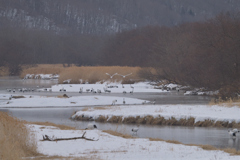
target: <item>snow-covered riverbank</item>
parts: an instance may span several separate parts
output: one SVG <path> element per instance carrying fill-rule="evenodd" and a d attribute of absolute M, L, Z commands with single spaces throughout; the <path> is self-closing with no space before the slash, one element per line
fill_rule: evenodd
<path fill-rule="evenodd" d="M 141 104 L 145 101 L 133 98 L 126 98 L 110 96 L 93 95 L 91 96 L 82 96 L 66 97 L 60 96 L 62 97 L 52 97 L 42 96 L 24 95 L 24 98 L 16 98 L 18 99 L 12 98 L 10 101 L 9 98 L 12 95 L 2 95 L 3 98 L 4 96 L 5 101 L 0 102 L 0 108 L 19 107 L 28 107 L 26 108 L 32 107 L 30 108 L 39 107 L 69 107 L 84 106 L 105 105 L 112 105 L 113 101 L 117 105 L 123 104 L 123 100 L 125 100 L 127 105 L 128 104 Z"/>
<path fill-rule="evenodd" d="M 232 125 L 230 124 L 235 124 L 240 123 L 240 116 L 239 118 L 240 108 L 237 106 L 233 106 L 231 107 L 216 105 L 159 105 L 130 105 L 126 106 L 116 106 L 96 108 L 90 108 L 84 109 L 78 112 L 72 116 L 72 119 L 85 120 L 81 117 L 91 117 L 91 120 L 102 121 L 129 123 L 160 124 L 181 125 L 185 125 L 194 126 L 192 125 L 201 126 L 212 126 L 223 127 L 221 126 L 228 127 Z M 203 124 L 204 121 L 207 124 Z"/>
<path fill-rule="evenodd" d="M 240 156 L 233 156 L 229 154 L 222 151 L 214 150 L 208 151 L 196 146 L 185 146 L 187 145 L 169 143 L 162 141 L 151 141 L 148 139 L 136 138 L 138 139 L 128 139 L 116 136 L 111 135 L 100 130 L 65 130 L 61 130 L 55 127 L 44 126 L 38 125 L 30 125 L 32 132 L 35 133 L 39 152 L 48 156 L 55 156 L 55 155 L 67 157 L 80 157 L 92 159 L 108 159 L 115 160 L 119 159 L 130 160 L 160 159 L 165 160 L 194 160 L 192 159 L 207 160 L 213 159 L 222 160 L 239 160 Z M 72 140 L 58 141 L 40 141 L 43 139 L 43 135 L 47 135 L 50 137 L 60 138 L 64 138 L 81 137 L 85 131 L 86 131 L 85 137 L 96 140 L 98 141 L 90 141 L 83 139 Z"/>

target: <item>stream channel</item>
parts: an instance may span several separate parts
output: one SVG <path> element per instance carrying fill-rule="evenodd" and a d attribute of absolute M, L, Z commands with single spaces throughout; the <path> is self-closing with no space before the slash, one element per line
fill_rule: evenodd
<path fill-rule="evenodd" d="M 240 135 L 237 135 L 237 139 L 232 139 L 228 134 L 227 128 L 199 127 L 168 126 L 152 125 L 140 125 L 136 137 L 145 138 L 159 138 L 165 140 L 175 140 L 181 142 L 185 144 L 195 144 L 210 145 L 214 146 L 218 148 L 234 148 L 239 151 L 240 147 Z M 66 125 L 75 127 L 78 129 L 85 129 L 89 122 L 79 121 L 74 121 L 69 119 L 72 114 L 76 111 L 80 110 L 84 107 L 63 107 L 59 108 L 0 108 L 0 111 L 9 112 L 11 115 L 20 119 L 35 122 L 44 122 L 48 121 L 53 123 Z M 210 97 L 204 96 L 184 96 L 182 92 L 176 92 L 172 92 L 164 93 L 136 93 L 132 95 L 114 94 L 107 94 L 108 97 L 109 95 L 116 96 L 121 96 L 133 98 L 137 98 L 147 100 L 151 100 L 156 99 L 156 104 L 206 104 L 210 102 Z M 0 94 L 7 94 L 7 88 L 28 88 L 49 87 L 52 85 L 57 84 L 57 80 L 22 80 L 17 77 L 0 77 Z M 120 132 L 126 134 L 132 134 L 131 129 L 137 125 L 124 124 L 102 123 L 96 123 L 98 129 L 103 130 L 112 130 Z M 32 92 L 29 94 L 38 95 L 58 95 L 61 93 L 37 92 Z M 79 93 L 68 93 L 68 95 L 73 96 L 79 96 Z"/>

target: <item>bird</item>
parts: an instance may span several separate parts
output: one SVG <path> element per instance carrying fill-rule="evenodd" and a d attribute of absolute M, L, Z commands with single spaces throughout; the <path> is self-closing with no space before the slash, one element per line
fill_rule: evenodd
<path fill-rule="evenodd" d="M 66 92 L 66 89 L 62 88 L 61 90 L 60 88 L 60 92 L 63 91 L 61 92 Z"/>
<path fill-rule="evenodd" d="M 125 75 L 117 74 L 123 77 L 124 78 L 127 76 L 131 75 L 132 73 Z"/>
<path fill-rule="evenodd" d="M 156 99 L 154 99 L 151 103 L 155 105 L 156 101 Z"/>
<path fill-rule="evenodd" d="M 135 88 L 130 84 L 130 86 L 133 90 Z"/>
<path fill-rule="evenodd" d="M 118 100 L 113 100 L 112 103 L 112 105 L 116 105 L 115 104 L 117 101 Z"/>
<path fill-rule="evenodd" d="M 82 93 L 83 91 L 83 87 L 81 87 L 79 93 Z"/>
<path fill-rule="evenodd" d="M 11 89 L 7 89 L 8 92 L 11 92 L 13 90 Z"/>
<path fill-rule="evenodd" d="M 99 89 L 97 89 L 97 93 L 101 93 L 101 90 Z"/>
<path fill-rule="evenodd" d="M 133 93 L 134 89 L 133 87 L 131 92 L 130 90 L 131 95 Z"/>
<path fill-rule="evenodd" d="M 137 134 L 137 131 L 140 129 L 138 128 L 139 126 L 138 124 L 137 127 L 133 128 L 132 129 L 133 134 Z"/>
<path fill-rule="evenodd" d="M 113 73 L 115 74 L 111 75 L 109 73 L 105 73 L 110 76 L 111 80 L 115 75 L 118 75 L 118 73 Z"/>
<path fill-rule="evenodd" d="M 231 130 L 229 128 L 228 132 L 231 137 L 232 135 L 232 138 L 236 138 L 236 133 L 240 132 L 238 129 L 235 128 Z"/>
<path fill-rule="evenodd" d="M 123 98 L 123 103 L 125 106 L 126 103 L 125 98 Z"/>
<path fill-rule="evenodd" d="M 89 123 L 87 127 L 87 128 L 84 129 L 93 129 L 98 127 L 94 124 L 90 123 Z"/>
<path fill-rule="evenodd" d="M 105 88 L 102 89 L 107 93 L 111 93 L 111 90 L 108 90 Z"/>

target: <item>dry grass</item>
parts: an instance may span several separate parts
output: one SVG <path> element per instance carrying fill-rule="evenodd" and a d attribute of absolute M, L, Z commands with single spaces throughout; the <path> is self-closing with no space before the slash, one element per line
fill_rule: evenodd
<path fill-rule="evenodd" d="M 26 98 L 24 96 L 13 96 L 11 97 L 15 99 Z"/>
<path fill-rule="evenodd" d="M 123 120 L 122 116 L 113 116 L 110 118 L 107 116 L 100 115 L 97 119 L 94 120 L 97 122 L 105 122 L 114 123 L 133 124 L 140 124 L 159 125 L 179 126 L 188 126 L 207 127 L 216 127 L 223 128 L 221 127 L 232 128 L 240 128 L 240 123 L 238 123 L 234 121 L 230 123 L 229 122 L 221 121 L 216 121 L 208 119 L 203 121 L 199 121 L 195 123 L 195 118 L 193 117 L 187 118 L 189 119 L 183 118 L 182 118 L 178 120 L 176 118 L 172 117 L 169 119 L 164 119 L 166 118 L 160 116 L 156 117 L 150 116 L 150 115 L 143 117 L 138 116 L 134 117 L 130 116 L 131 117 L 125 117 Z M 83 117 L 80 115 L 81 116 L 77 116 L 73 119 L 77 120 L 84 121 L 92 120 L 91 121 L 93 120 L 88 118 Z M 94 109 L 104 110 L 108 108 L 105 107 L 95 107 Z M 82 111 L 86 111 L 90 109 L 86 107 L 87 108 L 82 109 Z"/>
<path fill-rule="evenodd" d="M 8 76 L 9 74 L 8 68 L 4 67 L 0 67 L 0 76 Z"/>
<path fill-rule="evenodd" d="M 27 74 L 59 74 L 59 83 L 62 83 L 64 80 L 71 79 L 71 83 L 77 84 L 82 83 L 89 82 L 87 83 L 92 83 L 109 80 L 114 81 L 122 81 L 122 83 L 127 83 L 125 82 L 131 83 L 133 79 L 133 81 L 137 81 L 140 79 L 138 75 L 138 73 L 141 68 L 139 67 L 131 67 L 111 66 L 93 66 L 95 67 L 87 66 L 83 66 L 79 67 L 75 66 L 69 67 L 65 67 L 64 68 L 62 64 L 38 64 L 37 66 L 31 67 L 27 66 L 23 67 L 23 70 L 20 76 L 22 78 Z M 111 79 L 109 75 L 106 75 L 106 73 L 112 74 L 117 73 L 122 75 L 126 75 L 130 73 L 133 75 L 127 76 L 124 78 L 121 76 L 117 75 L 115 76 Z M 81 82 L 78 80 L 82 80 Z"/>
<path fill-rule="evenodd" d="M 163 139 L 157 138 L 149 138 L 150 141 L 165 141 Z"/>
<path fill-rule="evenodd" d="M 78 157 L 69 157 L 55 156 L 41 156 L 37 157 L 34 157 L 34 159 L 35 160 L 93 160 L 91 159 L 101 160 L 95 157 L 93 158 L 89 158 L 89 156 L 87 157 L 88 156 L 84 157 L 86 156 Z M 28 159 L 31 160 L 33 159 L 33 158 L 25 158 L 28 160 Z M 90 157 L 92 157 L 91 155 Z"/>
<path fill-rule="evenodd" d="M 134 139 L 134 137 L 130 136 L 132 135 L 124 134 L 114 131 L 110 130 L 103 130 L 103 132 L 116 136 L 128 139 Z"/>
<path fill-rule="evenodd" d="M 25 66 L 24 66 L 20 76 L 22 78 L 27 74 L 59 74 L 65 69 L 62 64 L 39 64 L 33 67 Z"/>
<path fill-rule="evenodd" d="M 80 83 L 80 78 L 82 81 L 82 83 L 89 82 L 87 83 L 92 83 L 109 80 L 114 81 L 122 81 L 123 79 L 121 76 L 117 75 L 115 76 L 111 79 L 109 75 L 106 75 L 106 73 L 109 73 L 111 75 L 115 73 L 121 74 L 122 75 L 126 75 L 130 73 L 132 73 L 132 75 L 128 76 L 125 79 L 124 77 L 124 81 L 129 81 L 130 79 L 139 80 L 138 74 L 137 74 L 140 69 L 140 67 L 129 67 L 111 66 L 112 67 L 104 66 L 86 67 L 88 66 L 84 67 L 70 67 L 63 70 L 60 74 L 60 75 L 59 81 L 60 83 L 67 79 L 72 79 L 71 82 L 72 83 Z"/>
<path fill-rule="evenodd" d="M 209 106 L 218 105 L 225 107 L 231 107 L 236 106 L 240 107 L 240 99 L 238 98 L 239 99 L 234 99 L 228 98 L 230 99 L 226 100 L 225 101 L 220 98 L 218 100 L 212 99 L 211 100 L 209 103 Z"/>
<path fill-rule="evenodd" d="M 12 117 L 6 113 L 4 112 L 0 112 L 0 159 L 9 160 L 18 160 L 22 159 L 22 157 L 36 156 L 40 155 L 37 151 L 37 147 L 36 142 L 33 135 L 31 135 L 29 130 L 26 127 L 23 122 L 17 119 Z"/>

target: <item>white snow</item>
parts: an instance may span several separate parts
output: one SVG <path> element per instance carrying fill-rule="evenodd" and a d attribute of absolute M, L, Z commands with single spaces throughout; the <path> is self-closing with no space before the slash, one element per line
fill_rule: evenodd
<path fill-rule="evenodd" d="M 240 156 L 231 156 L 231 155 L 221 151 L 207 151 L 195 146 L 187 146 L 180 144 L 173 144 L 160 141 L 150 141 L 147 139 L 126 139 L 108 134 L 99 130 L 87 130 L 86 137 L 91 138 L 100 139 L 94 142 L 81 139 L 75 140 L 53 142 L 45 141 L 40 141 L 45 134 L 51 137 L 54 136 L 58 138 L 66 137 L 66 138 L 83 136 L 84 130 L 61 130 L 55 127 L 46 127 L 38 125 L 31 125 L 31 129 L 36 135 L 38 150 L 41 153 L 51 156 L 57 155 L 62 156 L 85 157 L 92 159 L 134 159 L 139 160 L 144 159 L 190 160 L 194 159 L 207 160 L 211 159 L 226 160 L 236 160 L 240 159 Z M 105 109 L 97 110 L 93 107 L 89 107 L 89 109 L 84 111 L 79 111 L 75 114 L 96 117 L 100 115 L 107 115 L 110 117 L 113 115 L 126 117 L 129 116 L 142 116 L 151 115 L 155 117 L 160 116 L 167 118 L 175 117 L 176 119 L 194 117 L 196 121 L 201 121 L 206 119 L 232 122 L 233 121 L 240 122 L 240 116 L 239 118 L 240 108 L 237 106 L 229 107 L 217 105 L 209 106 L 211 105 L 151 105 L 147 104 L 143 105 L 144 100 L 142 100 L 131 98 L 124 98 L 127 104 L 123 106 L 123 97 L 106 96 L 109 94 L 104 92 L 105 96 L 101 96 L 101 94 L 95 94 L 89 93 L 89 96 L 77 96 L 66 98 L 49 97 L 45 96 L 25 95 L 25 98 L 15 99 L 13 98 L 9 101 L 10 94 L 1 94 L 0 108 L 15 107 L 57 107 L 80 106 L 107 105 L 109 106 Z M 109 86 L 112 93 L 120 93 L 124 91 L 129 92 L 133 90 L 136 92 L 163 92 L 159 89 L 155 89 L 150 85 L 146 83 L 142 83 L 130 85 L 123 85 L 115 83 L 105 84 L 81 84 L 75 85 L 71 84 L 57 85 L 51 87 L 52 91 L 59 92 L 59 90 L 63 88 L 68 91 L 60 93 L 74 92 L 78 92 L 82 86 L 85 93 L 87 89 L 101 89 L 103 92 L 103 88 Z M 116 101 L 116 106 L 109 107 L 115 99 Z M 14 96 L 18 95 L 14 92 Z"/>
<path fill-rule="evenodd" d="M 204 150 L 199 147 L 193 146 L 188 146 L 180 144 L 175 144 L 169 143 L 162 141 L 151 141 L 147 139 L 138 138 L 136 139 L 127 139 L 120 137 L 114 136 L 101 131 L 102 130 L 86 130 L 85 137 L 97 140 L 99 141 L 89 141 L 82 139 L 73 140 L 57 141 L 39 141 L 43 139 L 42 135 L 47 135 L 51 137 L 60 138 L 64 138 L 81 137 L 85 131 L 83 130 L 61 130 L 55 127 L 44 126 L 38 125 L 29 125 L 29 127 L 33 133 L 35 133 L 37 141 L 38 151 L 46 155 L 53 156 L 57 155 L 67 157 L 67 156 L 76 157 L 85 157 L 91 159 L 101 159 L 110 160 L 114 159 L 135 160 L 157 159 L 168 160 L 191 160 L 195 159 L 202 160 L 208 160 L 212 159 L 223 160 L 239 160 L 240 156 L 232 156 L 229 154 L 222 151 L 210 151 Z"/>
<path fill-rule="evenodd" d="M 0 108 L 15 107 L 33 107 L 31 108 L 38 107 L 59 107 L 80 106 L 84 106 L 105 105 L 112 105 L 113 100 L 116 100 L 115 105 L 123 104 L 123 97 L 105 96 L 96 95 L 92 96 L 77 96 L 66 98 L 51 97 L 43 96 L 38 96 L 24 95 L 25 98 L 21 98 L 17 99 L 12 98 L 11 100 L 7 100 L 10 95 L 1 95 L 0 93 L 0 98 L 3 97 L 2 99 L 4 99 L 7 101 L 0 101 Z M 144 102 L 145 101 L 137 99 L 131 98 L 124 98 L 126 102 L 126 104 L 140 104 Z"/>
<path fill-rule="evenodd" d="M 195 122 L 207 120 L 220 121 L 226 121 L 232 123 L 230 122 L 236 121 L 237 123 L 240 122 L 240 118 L 239 114 L 240 112 L 240 108 L 236 106 L 232 107 L 227 107 L 215 105 L 212 106 L 208 105 L 133 105 L 130 105 L 126 106 L 117 106 L 107 107 L 103 111 L 103 109 L 99 110 L 92 107 L 90 109 L 82 111 L 79 111 L 71 117 L 73 118 L 76 116 L 80 116 L 84 114 L 87 117 L 93 117 L 93 119 L 97 119 L 100 115 L 104 116 L 108 116 L 110 119 L 112 115 L 113 116 L 122 116 L 123 118 L 128 117 L 138 117 L 136 116 L 144 117 L 149 115 L 154 117 L 158 117 L 160 116 L 166 118 L 164 119 L 169 119 L 173 116 L 176 120 L 180 120 L 181 118 L 185 119 L 189 119 L 191 117 L 195 118 Z"/>

